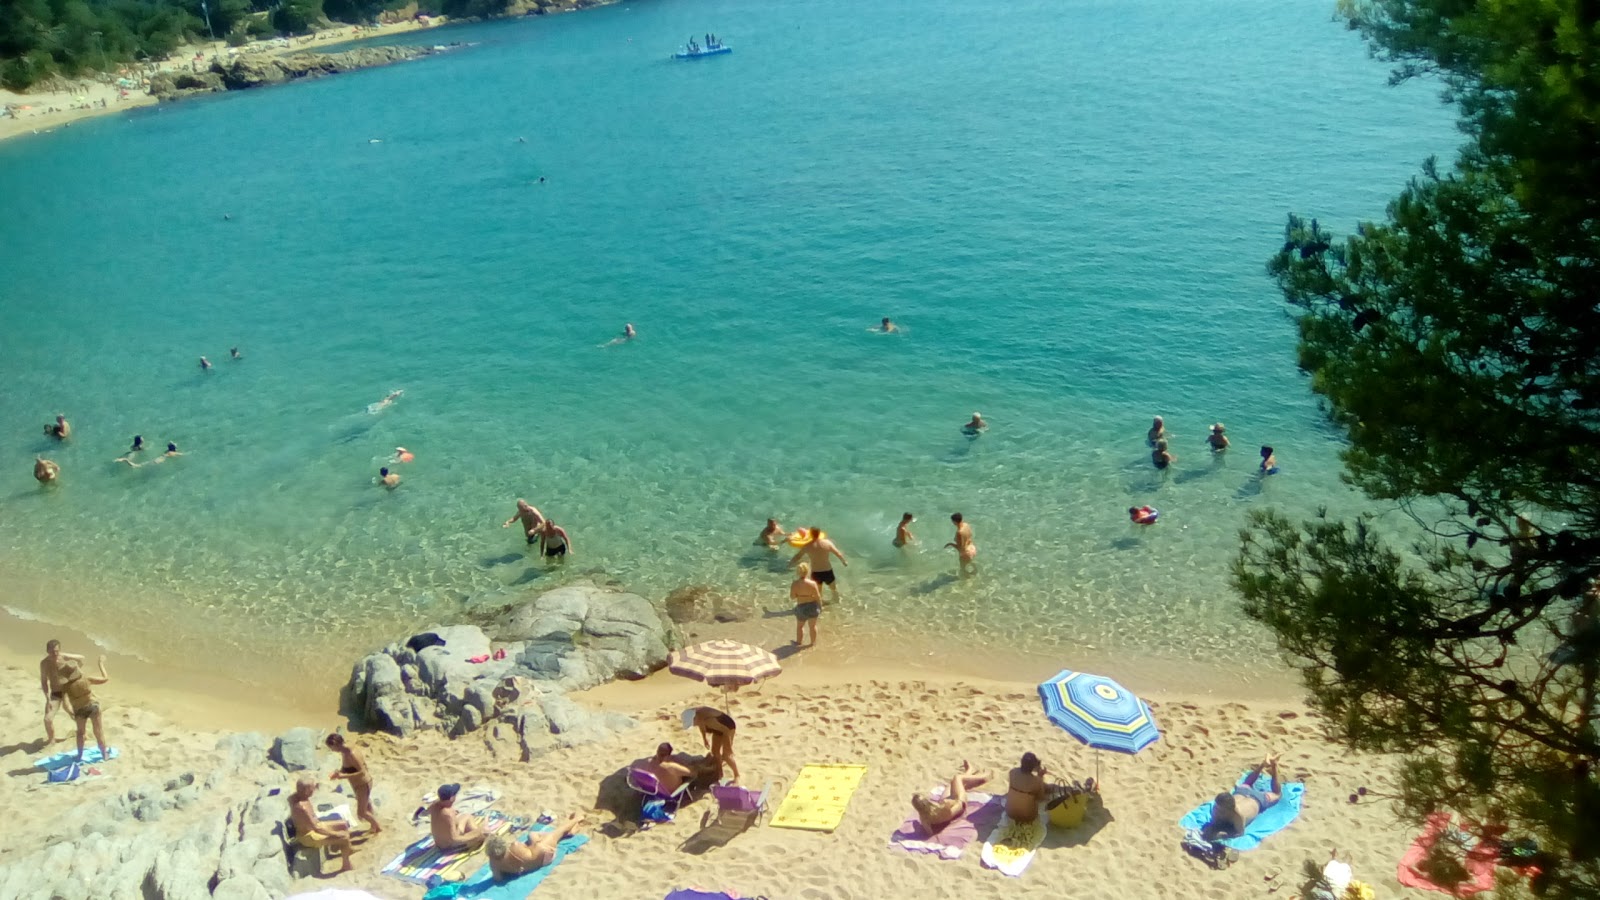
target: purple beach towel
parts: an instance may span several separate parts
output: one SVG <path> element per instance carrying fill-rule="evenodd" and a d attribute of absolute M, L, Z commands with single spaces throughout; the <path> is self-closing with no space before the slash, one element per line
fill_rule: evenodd
<path fill-rule="evenodd" d="M 898 846 L 908 851 L 931 853 L 948 860 L 958 859 L 968 844 L 975 840 L 981 829 L 991 828 L 998 823 L 1004 809 L 999 797 L 977 792 L 969 792 L 965 809 L 961 817 L 947 824 L 935 834 L 929 835 L 918 818 L 913 814 L 891 836 L 891 846 Z"/>

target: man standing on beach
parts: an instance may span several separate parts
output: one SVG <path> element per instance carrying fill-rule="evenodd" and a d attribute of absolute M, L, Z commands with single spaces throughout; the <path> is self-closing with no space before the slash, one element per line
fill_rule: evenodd
<path fill-rule="evenodd" d="M 54 715 L 64 702 L 64 694 L 60 664 L 65 661 L 82 662 L 85 658 L 81 655 L 62 653 L 60 640 L 49 640 L 46 646 L 46 654 L 40 663 L 41 688 L 45 696 L 44 725 L 48 743 L 54 744 L 57 740 L 54 728 Z"/>
<path fill-rule="evenodd" d="M 828 585 L 831 589 L 834 600 L 838 601 L 838 595 L 835 574 L 832 569 L 830 556 L 837 557 L 841 564 L 848 567 L 848 561 L 822 530 L 813 526 L 809 531 L 811 538 L 791 559 L 790 566 L 794 566 L 804 558 L 810 565 L 812 579 L 818 583 Z"/>

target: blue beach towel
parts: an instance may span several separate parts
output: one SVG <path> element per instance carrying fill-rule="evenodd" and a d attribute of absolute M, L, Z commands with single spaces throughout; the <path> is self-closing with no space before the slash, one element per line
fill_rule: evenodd
<path fill-rule="evenodd" d="M 1244 834 L 1239 837 L 1224 839 L 1218 842 L 1240 852 L 1254 849 L 1267 837 L 1285 828 L 1297 818 L 1300 813 L 1304 790 L 1304 783 L 1285 783 L 1282 789 L 1280 801 L 1261 813 L 1247 825 Z M 1183 829 L 1200 829 L 1210 821 L 1214 801 L 1208 800 L 1184 816 L 1179 823 Z M 1248 772 L 1238 780 L 1242 784 Z"/>
<path fill-rule="evenodd" d="M 585 835 L 572 835 L 559 842 L 554 858 L 550 864 L 507 881 L 500 881 L 495 878 L 490 866 L 484 865 L 472 877 L 457 885 L 441 885 L 455 890 L 448 894 L 430 891 L 423 900 L 437 900 L 441 897 L 468 898 L 475 900 L 524 900 L 566 856 L 583 846 L 590 839 Z M 535 831 L 550 831 L 549 825 L 536 826 Z"/>
<path fill-rule="evenodd" d="M 66 767 L 74 763 L 79 762 L 76 750 L 67 750 L 34 761 L 33 767 L 49 772 Z M 120 755 L 116 747 L 108 748 L 108 755 L 103 758 L 97 745 L 85 749 L 82 761 L 85 764 L 97 764 L 109 759 L 115 759 Z"/>

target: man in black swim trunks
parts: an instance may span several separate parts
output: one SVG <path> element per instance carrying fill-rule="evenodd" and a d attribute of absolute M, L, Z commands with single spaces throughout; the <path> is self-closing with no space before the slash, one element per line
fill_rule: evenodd
<path fill-rule="evenodd" d="M 567 532 L 548 518 L 545 518 L 540 529 L 540 551 L 542 556 L 548 558 L 564 558 L 571 550 L 571 543 Z"/>
<path fill-rule="evenodd" d="M 848 566 L 848 561 L 831 540 L 819 528 L 813 527 L 809 531 L 813 538 L 793 556 L 789 565 L 794 566 L 804 558 L 810 565 L 812 579 L 820 584 L 828 585 L 831 589 L 834 599 L 838 600 L 838 595 L 835 574 L 832 568 L 830 556 L 837 557 L 841 564 Z"/>

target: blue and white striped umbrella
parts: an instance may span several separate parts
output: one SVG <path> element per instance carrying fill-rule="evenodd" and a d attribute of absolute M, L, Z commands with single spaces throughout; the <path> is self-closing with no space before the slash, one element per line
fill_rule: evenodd
<path fill-rule="evenodd" d="M 1158 740 L 1160 735 L 1147 704 L 1115 681 L 1098 675 L 1065 670 L 1039 685 L 1038 690 L 1047 716 L 1052 722 L 1092 748 L 1134 754 Z"/>

